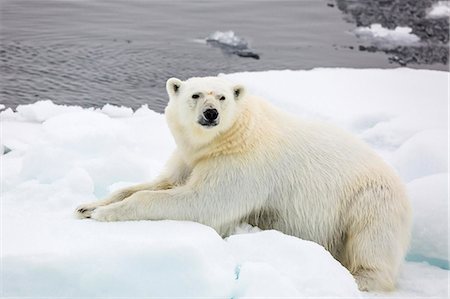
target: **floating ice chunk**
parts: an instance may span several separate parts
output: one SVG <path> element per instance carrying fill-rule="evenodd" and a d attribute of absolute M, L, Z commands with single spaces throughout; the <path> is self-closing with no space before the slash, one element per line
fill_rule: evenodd
<path fill-rule="evenodd" d="M 440 1 L 436 3 L 435 3 L 429 11 L 427 15 L 428 18 L 449 18 L 450 16 L 450 2 L 448 1 Z"/>
<path fill-rule="evenodd" d="M 0 105 L 0 110 L 4 110 L 5 109 L 5 105 L 1 104 Z"/>
<path fill-rule="evenodd" d="M 395 46 L 406 46 L 417 45 L 421 39 L 418 36 L 412 33 L 412 29 L 409 27 L 401 27 L 399 26 L 394 29 L 383 28 L 381 24 L 373 24 L 368 27 L 359 27 L 354 30 L 354 33 L 357 37 L 370 42 L 374 44 L 379 47 L 383 47 L 388 48 Z"/>
<path fill-rule="evenodd" d="M 248 42 L 244 39 L 238 36 L 232 31 L 220 32 L 222 31 L 217 31 L 206 38 L 205 42 L 221 49 L 224 53 L 229 54 L 238 55 L 236 56 L 258 59 L 260 58 L 259 54 L 254 52 L 249 49 Z"/>
<path fill-rule="evenodd" d="M 220 31 L 216 31 L 207 38 L 206 41 L 213 41 L 239 49 L 247 49 L 248 47 L 248 42 L 244 39 L 238 36 L 232 31 L 226 31 L 224 32 Z"/>

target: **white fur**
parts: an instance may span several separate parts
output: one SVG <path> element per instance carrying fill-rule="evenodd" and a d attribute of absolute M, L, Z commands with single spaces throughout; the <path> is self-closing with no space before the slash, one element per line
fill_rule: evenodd
<path fill-rule="evenodd" d="M 225 237 L 241 222 L 247 222 L 263 229 L 273 229 L 321 244 L 354 275 L 361 290 L 394 290 L 396 277 L 409 243 L 411 211 L 403 185 L 397 176 L 367 145 L 340 129 L 324 124 L 300 120 L 261 99 L 246 95 L 243 86 L 237 86 L 218 78 L 191 78 L 184 82 L 173 78 L 168 80 L 167 85 L 170 101 L 166 110 L 167 121 L 177 146 L 163 173 L 152 183 L 139 185 L 119 191 L 105 200 L 79 207 L 78 213 L 81 218 L 91 218 L 101 221 L 114 221 L 148 219 L 152 220 L 167 219 L 196 221 L 212 227 Z M 197 123 L 205 106 L 218 109 L 220 122 L 216 127 L 206 128 Z M 194 93 L 203 95 L 198 99 L 191 98 Z M 219 96 L 226 96 L 221 102 Z"/>

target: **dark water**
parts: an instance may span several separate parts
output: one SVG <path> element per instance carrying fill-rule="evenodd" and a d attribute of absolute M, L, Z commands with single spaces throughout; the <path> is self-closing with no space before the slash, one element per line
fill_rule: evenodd
<path fill-rule="evenodd" d="M 0 22 L 1 29 L 0 64 L 1 83 L 0 102 L 10 107 L 49 98 L 57 103 L 87 106 L 100 106 L 109 103 L 136 108 L 146 103 L 155 111 L 162 111 L 166 104 L 165 81 L 173 75 L 182 79 L 194 76 L 214 75 L 233 72 L 284 69 L 308 69 L 316 67 L 370 67 L 387 68 L 400 66 L 391 58 L 392 53 L 365 50 L 358 39 L 350 32 L 357 26 L 359 13 L 353 14 L 354 2 L 341 0 L 336 2 L 316 0 L 289 1 L 127 1 L 13 0 L 0 0 L 1 9 Z M 258 53 L 260 59 L 245 58 L 230 54 L 219 49 L 194 40 L 207 38 L 212 32 L 232 30 L 238 35 L 249 41 L 251 49 Z M 436 61 L 417 61 L 407 66 L 421 68 L 448 70 L 448 62 Z"/>

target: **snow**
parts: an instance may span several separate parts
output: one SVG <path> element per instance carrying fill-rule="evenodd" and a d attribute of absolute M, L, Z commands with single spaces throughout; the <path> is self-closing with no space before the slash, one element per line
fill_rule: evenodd
<path fill-rule="evenodd" d="M 257 297 L 272 296 L 279 297 L 283 296 L 312 297 L 322 296 L 327 297 L 341 297 L 348 296 L 355 297 L 359 295 L 355 288 L 355 283 L 350 273 L 328 254 L 323 247 L 315 243 L 308 241 L 299 242 L 298 238 L 287 236 L 275 231 L 266 231 L 257 233 L 234 235 L 228 238 L 228 243 L 240 266 L 239 283 L 246 286 L 244 293 L 240 293 L 238 297 Z M 327 285 L 320 285 L 326 280 Z M 261 283 L 267 280 L 267 284 Z"/>
<path fill-rule="evenodd" d="M 397 170 L 407 185 L 414 211 L 414 221 L 410 253 L 400 275 L 398 291 L 388 294 L 359 293 L 352 276 L 319 245 L 274 231 L 262 231 L 245 223 L 237 227 L 233 236 L 223 240 L 210 228 L 196 223 L 168 221 L 149 221 L 106 223 L 75 219 L 72 212 L 78 204 L 94 200 L 124 186 L 149 180 L 157 175 L 174 146 L 163 116 L 144 106 L 133 112 L 130 108 L 107 105 L 100 109 L 56 105 L 49 101 L 19 106 L 16 111 L 8 109 L 1 111 L 1 149 L 12 149 L 1 156 L 2 296 L 65 297 L 112 297 L 158 296 L 239 298 L 264 296 L 281 297 L 446 297 L 448 293 L 448 86 L 449 72 L 403 69 L 388 70 L 368 69 L 316 69 L 309 71 L 274 71 L 220 75 L 228 79 L 245 84 L 252 93 L 265 97 L 278 106 L 307 118 L 322 119 L 351 131 L 367 142 Z"/>
<path fill-rule="evenodd" d="M 102 107 L 101 111 L 105 114 L 111 117 L 128 117 L 132 116 L 133 112 L 134 111 L 130 108 L 122 106 L 117 106 L 109 104 L 106 104 L 106 105 Z"/>
<path fill-rule="evenodd" d="M 401 271 L 398 281 L 399 289 L 393 294 L 373 294 L 367 293 L 362 295 L 371 298 L 375 297 L 398 298 L 402 297 L 407 298 L 448 298 L 449 285 L 449 271 L 441 269 L 437 267 L 431 267 L 426 263 L 417 263 L 409 262 L 404 264 L 403 268 Z"/>
<path fill-rule="evenodd" d="M 105 225 L 92 225 L 92 223 L 76 223 L 62 217 L 58 219 L 48 219 L 46 225 L 60 227 L 49 232 L 43 232 L 37 236 L 31 236 L 29 242 L 38 245 L 28 249 L 25 243 L 13 248 L 5 244 L 6 250 L 3 265 L 6 270 L 4 274 L 4 295 L 9 296 L 57 297 L 68 296 L 73 297 L 84 296 L 113 297 L 137 296 L 146 297 L 150 295 L 154 297 L 176 296 L 180 297 L 199 296 L 205 297 L 218 296 L 231 297 L 235 280 L 233 261 L 227 251 L 226 244 L 213 230 L 195 223 L 178 223 L 167 221 L 156 223 L 146 223 L 134 222 Z M 19 221 L 11 224 L 17 225 L 17 232 L 25 234 L 33 226 L 39 223 Z M 15 238 L 6 232 L 6 238 Z"/>
<path fill-rule="evenodd" d="M 51 100 L 47 100 L 43 101 L 39 101 L 33 105 L 19 105 L 16 110 L 17 110 L 18 117 L 31 122 L 42 122 L 52 117 L 57 115 L 75 111 L 80 111 L 83 109 L 77 106 L 73 106 L 55 105 Z"/>
<path fill-rule="evenodd" d="M 428 18 L 449 18 L 450 16 L 450 2 L 448 1 L 438 1 L 438 2 L 434 4 L 430 10 L 427 15 Z"/>
<path fill-rule="evenodd" d="M 379 47 L 388 48 L 396 46 L 409 46 L 418 44 L 420 38 L 416 35 L 412 33 L 412 29 L 409 27 L 404 27 L 398 26 L 394 29 L 389 29 L 384 27 L 380 24 L 372 24 L 368 27 L 359 27 L 354 30 L 354 34 L 359 38 L 370 42 L 374 44 Z"/>
<path fill-rule="evenodd" d="M 435 262 L 448 268 L 448 241 L 449 229 L 447 225 L 448 221 L 448 194 L 438 191 L 443 190 L 448 190 L 448 172 L 444 173 L 438 173 L 413 180 L 408 184 L 408 188 L 414 212 L 414 223 L 411 249 L 411 258 L 418 259 L 426 257 L 436 259 Z M 431 222 L 430 219 L 437 219 Z"/>
<path fill-rule="evenodd" d="M 394 153 L 394 165 L 402 177 L 408 182 L 423 176 L 447 172 L 448 158 L 448 130 L 442 129 L 432 129 L 419 132 L 415 134 L 403 143 Z"/>

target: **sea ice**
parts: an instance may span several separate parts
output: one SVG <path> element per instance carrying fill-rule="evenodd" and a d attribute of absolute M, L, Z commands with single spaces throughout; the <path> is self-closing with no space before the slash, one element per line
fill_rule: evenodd
<path fill-rule="evenodd" d="M 239 49 L 247 49 L 248 45 L 247 41 L 244 39 L 238 36 L 232 31 L 227 31 L 223 32 L 221 31 L 217 31 L 213 33 L 205 40 L 208 41 L 214 41 L 224 45 L 230 46 Z"/>
<path fill-rule="evenodd" d="M 450 2 L 448 1 L 439 1 L 435 3 L 429 11 L 427 15 L 427 17 L 432 18 L 449 18 L 450 16 Z"/>
<path fill-rule="evenodd" d="M 223 241 L 210 227 L 190 222 L 162 221 L 146 221 L 107 223 L 75 219 L 72 212 L 76 206 L 105 196 L 113 190 L 131 184 L 151 180 L 160 172 L 174 145 L 163 116 L 143 106 L 134 112 L 128 108 L 107 105 L 100 109 L 58 105 L 45 101 L 1 111 L 1 147 L 12 150 L 1 155 L 1 188 L 2 262 L 3 296 L 66 297 L 124 296 L 176 296 L 238 298 L 255 296 L 292 297 L 324 296 L 339 297 L 375 296 L 388 297 L 446 297 L 448 292 L 448 268 L 448 157 L 448 72 L 404 69 L 383 70 L 317 69 L 309 71 L 275 71 L 221 75 L 228 79 L 245 84 L 250 92 L 268 99 L 278 106 L 303 117 L 324 120 L 351 131 L 363 139 L 392 165 L 406 182 L 414 211 L 414 221 L 410 253 L 400 275 L 398 291 L 388 294 L 371 294 L 359 293 L 351 275 L 319 245 L 273 231 L 263 231 L 246 224 L 236 227 L 236 234 Z"/>
<path fill-rule="evenodd" d="M 370 42 L 374 44 L 379 47 L 388 48 L 398 46 L 406 46 L 417 45 L 421 39 L 418 36 L 412 33 L 412 29 L 409 27 L 401 27 L 399 26 L 394 29 L 389 29 L 384 27 L 380 24 L 373 24 L 368 27 L 359 27 L 354 30 L 354 34 L 359 38 Z"/>

